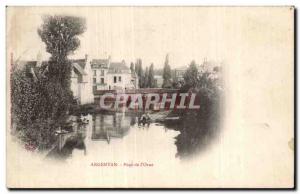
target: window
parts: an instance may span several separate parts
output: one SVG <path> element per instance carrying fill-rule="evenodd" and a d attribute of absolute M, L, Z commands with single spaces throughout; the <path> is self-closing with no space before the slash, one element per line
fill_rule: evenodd
<path fill-rule="evenodd" d="M 93 83 L 96 83 L 96 78 L 93 78 Z"/>
<path fill-rule="evenodd" d="M 94 76 L 96 76 L 96 70 L 94 70 Z"/>
<path fill-rule="evenodd" d="M 104 78 L 101 78 L 101 84 L 104 84 Z"/>
<path fill-rule="evenodd" d="M 119 82 L 121 82 L 121 76 L 119 76 Z"/>
<path fill-rule="evenodd" d="M 101 70 L 101 76 L 104 76 L 104 70 Z"/>
<path fill-rule="evenodd" d="M 114 77 L 114 83 L 118 82 L 117 81 L 117 77 L 115 75 Z"/>

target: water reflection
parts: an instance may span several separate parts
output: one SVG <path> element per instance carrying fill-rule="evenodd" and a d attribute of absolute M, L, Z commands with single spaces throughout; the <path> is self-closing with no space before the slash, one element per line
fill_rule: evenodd
<path fill-rule="evenodd" d="M 111 114 L 101 114 L 87 115 L 85 119 L 89 121 L 86 123 L 77 122 L 81 119 L 75 117 L 76 122 L 74 122 L 71 131 L 72 132 L 59 134 L 57 136 L 57 142 L 53 149 L 47 154 L 48 158 L 55 158 L 66 159 L 73 156 L 72 155 L 75 150 L 80 151 L 82 155 L 86 155 L 88 151 L 89 152 L 93 152 L 92 148 L 93 149 L 99 149 L 95 147 L 93 142 L 104 142 L 107 144 L 111 144 L 114 139 L 120 139 L 124 138 L 128 134 L 130 130 L 153 130 L 158 126 L 154 123 L 142 123 L 138 122 L 140 115 L 134 114 L 128 115 L 125 113 L 115 113 Z M 149 133 L 149 141 L 154 138 Z M 165 133 L 168 129 L 163 127 L 163 130 Z M 172 138 L 172 144 L 175 145 L 173 141 L 175 141 Z"/>
<path fill-rule="evenodd" d="M 47 155 L 48 158 L 56 158 L 65 159 L 71 156 L 73 152 L 74 149 L 82 150 L 84 155 L 86 155 L 87 149 L 85 144 L 86 134 L 86 126 L 82 124 L 76 124 L 73 128 L 74 131 L 67 133 L 61 134 L 57 134 L 58 138 L 56 143 L 53 148 Z"/>
<path fill-rule="evenodd" d="M 125 113 L 114 113 L 116 114 L 108 115 L 101 114 L 95 115 L 93 117 L 93 129 L 92 133 L 91 138 L 93 141 L 102 140 L 106 140 L 109 144 L 111 138 L 121 138 L 125 136 L 128 132 L 130 128 L 130 126 L 135 124 L 135 117 L 130 117 L 132 118 L 125 117 Z"/>

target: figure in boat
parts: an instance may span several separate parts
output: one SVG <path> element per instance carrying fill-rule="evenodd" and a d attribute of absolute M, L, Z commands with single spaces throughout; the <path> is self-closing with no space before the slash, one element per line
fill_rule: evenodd
<path fill-rule="evenodd" d="M 149 115 L 149 113 L 144 113 L 139 119 L 138 125 L 139 123 L 139 125 L 142 124 L 143 125 L 148 124 L 149 126 L 151 119 Z"/>

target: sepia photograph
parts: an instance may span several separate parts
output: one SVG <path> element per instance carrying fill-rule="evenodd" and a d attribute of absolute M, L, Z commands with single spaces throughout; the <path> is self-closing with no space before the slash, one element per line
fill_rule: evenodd
<path fill-rule="evenodd" d="M 295 7 L 291 6 L 234 7 L 218 6 L 92 6 L 26 6 L 7 6 L 6 11 L 6 77 L 7 81 L 6 132 L 6 187 L 11 188 L 115 188 L 208 188 L 212 189 L 237 188 L 294 188 L 294 78 Z"/>

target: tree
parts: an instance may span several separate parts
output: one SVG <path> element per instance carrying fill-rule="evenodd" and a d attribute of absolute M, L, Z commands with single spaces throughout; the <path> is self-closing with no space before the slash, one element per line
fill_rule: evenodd
<path fill-rule="evenodd" d="M 142 66 L 142 61 L 141 59 L 137 59 L 135 65 L 135 71 L 138 76 L 139 82 L 139 87 L 142 88 L 143 88 L 144 84 L 144 79 L 143 81 L 144 77 L 144 74 Z"/>
<path fill-rule="evenodd" d="M 50 78 L 59 81 L 65 89 L 68 89 L 70 85 L 71 65 L 67 58 L 69 54 L 71 54 L 78 48 L 80 44 L 80 40 L 77 36 L 81 34 L 86 30 L 86 26 L 85 19 L 79 17 L 69 16 L 64 16 L 57 15 L 53 16 L 45 16 L 43 19 L 43 23 L 38 30 L 38 33 L 43 42 L 46 44 L 46 51 L 51 54 L 50 61 L 52 62 L 49 66 L 49 74 Z"/>
<path fill-rule="evenodd" d="M 55 140 L 55 136 L 54 132 L 64 121 L 69 102 L 67 101 L 71 98 L 71 94 L 65 91 L 58 82 L 49 81 L 47 77 L 43 77 L 40 72 L 40 68 L 35 70 L 36 77 L 32 76 L 28 71 L 26 66 L 21 69 L 13 69 L 11 78 L 11 82 L 12 94 L 11 92 L 13 122 L 16 126 L 16 135 L 26 143 L 30 143 L 36 146 L 40 149 L 48 148 Z"/>
<path fill-rule="evenodd" d="M 163 83 L 162 87 L 164 88 L 168 88 L 172 87 L 172 82 L 171 78 L 172 78 L 171 72 L 171 68 L 169 64 L 169 56 L 167 53 L 166 57 L 163 71 Z"/>
<path fill-rule="evenodd" d="M 86 30 L 86 26 L 85 19 L 79 17 L 69 16 L 64 16 L 57 15 L 53 16 L 45 16 L 43 19 L 43 23 L 38 30 L 38 33 L 41 39 L 46 45 L 46 51 L 51 54 L 50 61 L 49 59 L 48 66 L 47 81 L 49 85 L 47 88 L 47 90 L 54 100 L 49 102 L 50 106 L 59 105 L 57 106 L 61 108 L 50 110 L 53 114 L 61 115 L 68 111 L 73 100 L 73 98 L 70 86 L 71 72 L 71 63 L 68 59 L 68 55 L 72 54 L 80 45 L 80 41 L 78 37 L 81 34 Z M 55 98 L 57 91 L 61 91 L 62 93 L 60 98 Z M 55 86 L 51 93 L 51 86 Z"/>
<path fill-rule="evenodd" d="M 195 100 L 196 104 L 200 105 L 200 109 L 196 109 L 192 111 L 182 111 L 179 113 L 181 117 L 181 123 L 176 125 L 180 127 L 179 128 L 180 133 L 176 138 L 175 145 L 177 146 L 178 156 L 182 158 L 188 158 L 192 155 L 201 151 L 217 136 L 220 130 L 222 119 L 223 108 L 224 108 L 222 104 L 223 100 L 223 91 L 218 87 L 218 83 L 214 81 L 210 77 L 208 72 L 198 74 L 197 67 L 195 61 L 192 61 L 184 75 L 184 85 L 181 89 L 182 92 L 189 92 L 196 93 L 196 97 Z"/>
<path fill-rule="evenodd" d="M 12 94 L 11 92 L 13 122 L 16 126 L 16 132 L 18 137 L 25 142 L 36 145 L 40 149 L 49 148 L 56 139 L 55 134 L 55 130 L 60 126 L 64 125 L 73 99 L 72 93 L 70 87 L 71 64 L 67 57 L 75 51 L 79 46 L 81 41 L 76 37 L 85 31 L 85 22 L 82 18 L 67 16 L 46 16 L 41 26 L 38 30 L 38 34 L 46 45 L 46 49 L 51 55 L 49 62 L 41 67 L 35 67 L 28 64 L 24 67 L 20 69 L 13 69 L 11 79 Z"/>
<path fill-rule="evenodd" d="M 130 67 L 131 72 L 134 72 L 135 70 L 134 64 L 135 63 L 131 62 Z"/>
<path fill-rule="evenodd" d="M 184 77 L 185 84 L 190 88 L 191 87 L 195 87 L 198 83 L 199 79 L 198 81 L 198 71 L 195 61 L 193 60 L 190 64 L 183 77 Z"/>
<path fill-rule="evenodd" d="M 153 88 L 155 87 L 154 72 L 154 67 L 153 62 L 150 66 L 148 77 L 148 87 Z"/>
<path fill-rule="evenodd" d="M 149 69 L 150 68 L 146 67 L 144 78 L 144 81 L 143 88 L 148 88 L 149 86 L 149 82 L 148 77 L 149 79 L 148 75 L 149 77 Z"/>

